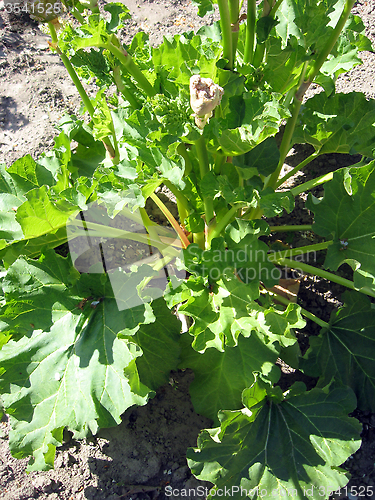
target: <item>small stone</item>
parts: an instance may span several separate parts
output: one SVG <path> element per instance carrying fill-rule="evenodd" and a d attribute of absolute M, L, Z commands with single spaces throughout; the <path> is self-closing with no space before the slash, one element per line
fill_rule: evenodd
<path fill-rule="evenodd" d="M 183 466 L 174 471 L 173 476 L 172 475 L 173 482 L 177 482 L 186 480 L 189 474 L 189 467 L 187 466 Z"/>
<path fill-rule="evenodd" d="M 53 488 L 54 482 L 50 479 L 47 477 L 40 476 L 36 476 L 32 481 L 34 487 L 39 490 L 46 492 L 51 491 Z"/>

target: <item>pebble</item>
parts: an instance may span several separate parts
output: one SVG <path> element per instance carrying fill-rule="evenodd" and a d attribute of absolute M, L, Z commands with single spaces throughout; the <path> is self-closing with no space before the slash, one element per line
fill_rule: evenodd
<path fill-rule="evenodd" d="M 33 479 L 32 483 L 35 488 L 44 492 L 48 492 L 52 490 L 54 485 L 54 482 L 50 479 L 46 477 L 40 476 L 38 476 Z"/>
<path fill-rule="evenodd" d="M 177 482 L 185 480 L 188 476 L 189 474 L 189 470 L 188 466 L 184 466 L 179 468 L 173 473 L 173 474 L 172 478 L 173 482 Z"/>

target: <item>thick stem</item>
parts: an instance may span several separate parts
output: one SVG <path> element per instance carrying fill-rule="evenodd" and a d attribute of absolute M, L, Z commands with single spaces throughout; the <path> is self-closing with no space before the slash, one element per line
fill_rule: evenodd
<path fill-rule="evenodd" d="M 274 189 L 276 185 L 283 165 L 290 148 L 293 135 L 298 116 L 302 102 L 298 100 L 294 99 L 292 112 L 292 116 L 288 120 L 287 124 L 284 130 L 282 141 L 280 147 L 280 158 L 278 166 L 276 170 L 270 177 L 265 187 L 268 186 Z"/>
<path fill-rule="evenodd" d="M 263 61 L 265 52 L 266 45 L 265 41 L 261 43 L 258 42 L 256 46 L 253 58 L 252 63 L 257 69 Z M 272 8 L 273 0 L 264 0 L 263 5 L 263 10 L 262 17 L 268 17 L 268 16 L 273 18 L 276 11 L 278 7 L 281 2 L 276 2 Z"/>
<path fill-rule="evenodd" d="M 141 89 L 145 92 L 148 97 L 153 97 L 156 95 L 156 91 L 145 76 L 137 65 L 133 60 L 127 53 L 124 48 L 119 48 L 112 44 L 113 43 L 108 43 L 103 46 L 110 51 L 121 62 L 125 68 L 129 73 L 136 81 Z"/>
<path fill-rule="evenodd" d="M 311 320 L 323 328 L 324 328 L 328 329 L 330 325 L 326 322 L 316 316 L 312 313 L 308 311 L 301 307 L 300 310 L 302 315 Z"/>
<path fill-rule="evenodd" d="M 91 118 L 93 118 L 95 110 L 83 86 L 68 57 L 62 52 L 58 46 L 58 40 L 55 28 L 53 22 L 48 23 L 52 40 L 52 45 L 54 49 L 59 55 L 68 73 L 77 89 L 80 96 Z M 113 147 L 108 137 L 101 139 L 112 160 L 117 159 L 116 151 Z"/>
<path fill-rule="evenodd" d="M 300 270 L 309 274 L 316 275 L 351 289 L 356 290 L 362 293 L 370 296 L 375 297 L 375 292 L 367 287 L 357 289 L 352 281 L 346 279 L 324 270 L 309 265 L 302 262 L 297 262 L 293 260 L 285 259 L 278 259 L 276 263 L 279 265 L 284 265 L 290 268 Z"/>
<path fill-rule="evenodd" d="M 232 46 L 232 50 L 233 68 L 235 63 L 235 58 L 237 47 L 239 27 L 239 0 L 229 0 L 229 5 L 231 25 Z"/>
<path fill-rule="evenodd" d="M 333 172 L 329 172 L 331 173 L 326 174 L 295 187 L 290 190 L 290 192 L 294 195 L 292 196 L 296 196 L 299 194 L 308 190 L 312 189 L 317 186 L 325 183 L 333 179 Z"/>
<path fill-rule="evenodd" d="M 126 98 L 129 103 L 133 108 L 134 109 L 141 109 L 141 105 L 136 99 L 132 93 L 127 88 L 124 84 L 122 79 L 121 76 L 121 70 L 119 66 L 116 66 L 113 70 L 113 77 L 117 88 L 120 93 Z"/>
<path fill-rule="evenodd" d="M 188 200 L 179 190 L 176 186 L 169 181 L 168 180 L 164 180 L 163 182 L 166 187 L 171 191 L 176 198 L 180 205 L 184 208 L 188 215 L 193 210 Z"/>
<path fill-rule="evenodd" d="M 254 52 L 255 38 L 256 14 L 256 0 L 248 0 L 247 7 L 247 14 L 246 37 L 245 44 L 244 63 L 252 63 L 253 59 Z"/>
<path fill-rule="evenodd" d="M 57 44 L 58 44 L 58 40 L 55 28 L 52 22 L 48 23 L 52 40 L 52 45 L 53 47 L 59 55 L 68 73 L 77 89 L 82 100 L 91 118 L 93 118 L 94 112 L 94 108 L 85 90 L 82 85 L 80 80 L 68 58 L 60 49 Z"/>
<path fill-rule="evenodd" d="M 78 21 L 82 24 L 85 24 L 86 22 L 85 18 L 81 15 L 79 11 L 74 7 L 73 8 L 70 12 L 75 18 Z"/>
<path fill-rule="evenodd" d="M 194 233 L 193 236 L 193 242 L 197 244 L 198 244 L 199 247 L 204 250 L 205 248 L 205 234 L 204 232 L 200 232 L 198 233 Z"/>
<path fill-rule="evenodd" d="M 184 249 L 188 247 L 190 243 L 185 233 L 171 213 L 161 200 L 157 197 L 157 195 L 153 193 L 150 197 L 160 209 L 166 217 L 179 237 L 182 243 Z"/>
<path fill-rule="evenodd" d="M 74 16 L 76 20 L 80 22 L 80 24 L 85 24 L 86 22 L 86 20 L 84 18 L 75 6 L 74 5 L 70 11 L 70 9 L 68 4 L 66 0 L 62 0 L 62 2 L 68 12 Z"/>
<path fill-rule="evenodd" d="M 233 69 L 233 56 L 232 37 L 232 33 L 230 16 L 229 5 L 228 0 L 218 0 L 217 2 L 219 7 L 220 17 L 220 22 L 222 34 L 223 53 L 223 57 L 228 60 L 227 69 Z"/>
<path fill-rule="evenodd" d="M 153 265 L 152 263 L 152 269 L 157 272 L 161 271 L 165 266 L 175 258 L 175 256 L 168 256 L 157 260 Z M 139 292 L 143 291 L 146 287 L 155 277 L 156 276 L 150 276 L 148 277 L 143 279 L 140 287 Z"/>
<path fill-rule="evenodd" d="M 273 252 L 268 255 L 268 259 L 272 262 L 276 262 L 282 259 L 292 257 L 298 255 L 302 255 L 327 249 L 334 242 L 330 241 L 327 241 L 311 245 L 307 245 L 303 247 L 299 247 L 284 251 Z"/>
<path fill-rule="evenodd" d="M 220 155 L 218 154 L 215 159 L 215 162 L 213 170 L 216 175 L 220 175 L 223 166 L 226 161 L 227 157 L 224 155 Z"/>
<path fill-rule="evenodd" d="M 284 102 L 283 102 L 285 107 L 289 109 L 291 103 L 294 97 L 296 91 L 295 87 L 293 87 L 287 92 L 284 98 Z"/>
<path fill-rule="evenodd" d="M 150 236 L 150 240 L 149 245 L 152 247 L 151 240 L 158 241 L 160 242 L 160 246 L 157 247 L 161 254 L 163 258 L 158 259 L 152 264 L 150 263 L 155 271 L 159 271 L 165 266 L 179 254 L 175 249 L 170 246 L 164 245 L 164 247 L 158 231 L 161 227 L 151 221 L 145 209 L 140 207 L 139 211 L 142 218 L 143 225 L 146 227 L 148 232 Z M 142 282 L 142 289 L 154 278 L 151 276 Z"/>
<path fill-rule="evenodd" d="M 82 221 L 74 219 L 69 224 L 79 227 L 75 233 L 75 237 L 82 236 L 87 236 L 87 229 L 91 230 L 93 237 L 105 237 L 136 241 L 147 245 L 151 244 L 162 251 L 165 250 L 166 246 L 175 247 L 181 249 L 182 245 L 178 238 L 174 239 L 169 236 L 159 236 L 155 239 L 146 234 L 142 234 L 111 227 L 107 227 L 101 224 L 93 223 L 85 220 L 85 229 L 81 235 L 80 230 L 82 227 Z M 165 228 L 159 226 L 158 232 L 160 232 Z"/>
<path fill-rule="evenodd" d="M 249 211 L 244 214 L 244 218 L 247 220 L 252 220 L 259 219 L 261 218 L 263 214 L 263 210 L 259 207 L 252 207 Z"/>
<path fill-rule="evenodd" d="M 291 177 L 296 173 L 301 170 L 312 161 L 319 156 L 319 152 L 314 152 L 314 153 L 310 155 L 310 156 L 300 163 L 280 179 L 278 181 L 275 186 L 275 190 L 285 182 L 285 181 Z"/>
<path fill-rule="evenodd" d="M 327 182 L 328 182 L 333 179 L 334 172 L 330 172 L 326 174 L 306 182 L 302 184 L 291 189 L 290 192 L 294 195 L 292 196 L 296 196 L 301 193 L 314 188 Z M 363 160 L 363 156 L 361 161 L 354 166 L 357 167 L 357 168 L 366 164 Z"/>
<path fill-rule="evenodd" d="M 199 164 L 200 171 L 200 175 L 201 181 L 205 175 L 210 171 L 209 167 L 209 163 L 208 154 L 204 137 L 202 135 L 195 143 L 198 160 Z M 213 200 L 207 197 L 203 196 L 203 201 L 205 210 L 205 214 L 206 224 L 208 225 L 214 217 Z"/>
<path fill-rule="evenodd" d="M 270 232 L 280 232 L 299 231 L 305 231 L 310 230 L 312 229 L 312 225 L 286 225 L 284 226 L 270 226 Z"/>
<path fill-rule="evenodd" d="M 263 61 L 265 50 L 265 42 L 262 43 L 257 43 L 255 51 L 253 58 L 253 67 L 254 65 L 257 69 Z"/>
<path fill-rule="evenodd" d="M 268 180 L 265 186 L 269 186 L 268 185 L 274 189 L 278 181 L 279 176 L 286 157 L 290 149 L 293 135 L 297 121 L 302 102 L 303 97 L 298 96 L 301 89 L 305 85 L 304 80 L 307 69 L 308 62 L 306 61 L 301 71 L 299 79 L 299 87 L 294 97 L 292 106 L 291 115 L 287 122 L 280 147 L 280 158 L 279 162 L 278 167 Z"/>
<path fill-rule="evenodd" d="M 319 72 L 322 66 L 331 52 L 337 41 L 341 32 L 345 25 L 347 21 L 350 14 L 352 8 L 356 0 L 346 0 L 344 8 L 342 13 L 334 29 L 322 50 L 316 59 L 311 70 L 310 71 L 307 76 L 307 81 L 312 82 Z"/>
<path fill-rule="evenodd" d="M 149 217 L 145 209 L 145 208 L 140 207 L 139 210 L 140 215 L 142 219 L 142 223 L 147 230 L 151 238 L 149 244 L 151 247 L 151 240 L 161 242 L 159 235 L 157 232 L 155 223 L 152 222 Z"/>
<path fill-rule="evenodd" d="M 283 0 L 277 0 L 275 4 L 271 10 L 270 14 L 269 15 L 273 17 L 274 17 L 277 11 Z"/>
<path fill-rule="evenodd" d="M 108 136 L 102 139 L 102 141 L 112 160 L 113 164 L 118 164 L 120 158 L 119 155 L 118 144 L 116 136 L 115 127 L 114 128 L 112 113 L 111 116 L 112 120 L 111 124 L 112 138 L 114 146 L 113 147 Z"/>
<path fill-rule="evenodd" d="M 177 201 L 177 208 L 179 216 L 180 223 L 185 229 L 185 224 L 184 222 L 187 217 L 189 214 L 184 205 L 183 206 L 177 197 L 176 203 Z"/>
<path fill-rule="evenodd" d="M 346 2 L 342 13 L 334 29 L 322 50 L 318 56 L 309 72 L 305 75 L 306 72 L 307 62 L 305 63 L 303 72 L 299 83 L 299 87 L 295 95 L 294 102 L 294 107 L 298 106 L 298 112 L 305 94 L 307 90 L 319 72 L 322 66 L 335 45 L 348 19 L 351 10 L 356 0 L 346 0 Z M 276 183 L 278 179 L 273 178 L 274 183 Z"/>
<path fill-rule="evenodd" d="M 231 208 L 217 223 L 215 227 L 210 231 L 209 230 L 208 239 L 208 243 L 210 244 L 212 240 L 213 239 L 219 236 L 220 236 L 220 234 L 231 221 L 237 215 L 238 209 L 246 205 L 242 203 L 240 203 L 231 207 Z"/>

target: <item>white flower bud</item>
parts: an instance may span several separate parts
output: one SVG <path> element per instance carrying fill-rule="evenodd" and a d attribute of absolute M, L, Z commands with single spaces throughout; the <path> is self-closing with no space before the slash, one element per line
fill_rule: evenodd
<path fill-rule="evenodd" d="M 224 89 L 215 83 L 209 78 L 202 78 L 198 75 L 195 75 L 190 78 L 190 104 L 195 114 L 196 118 L 195 120 L 198 127 L 203 128 L 208 119 L 212 116 L 212 112 L 215 108 L 219 104 L 224 93 Z"/>

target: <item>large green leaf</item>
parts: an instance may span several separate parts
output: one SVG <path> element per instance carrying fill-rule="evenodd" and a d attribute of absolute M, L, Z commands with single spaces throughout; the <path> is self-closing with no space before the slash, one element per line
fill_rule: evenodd
<path fill-rule="evenodd" d="M 375 231 L 374 227 L 375 207 L 375 160 L 369 164 L 358 168 L 341 169 L 334 173 L 333 180 L 325 184 L 325 193 L 323 199 L 317 203 L 310 200 L 309 207 L 315 214 L 313 229 L 319 235 L 333 239 L 333 243 L 328 248 L 325 264 L 329 269 L 336 270 L 345 262 L 351 265 L 354 271 L 354 283 L 357 288 L 369 287 L 375 291 Z"/>
<path fill-rule="evenodd" d="M 53 200 L 51 193 L 45 185 L 41 187 L 33 189 L 26 194 L 27 200 L 17 209 L 17 220 L 22 228 L 25 238 L 34 238 L 56 231 L 65 225 L 71 215 L 78 212 L 78 207 L 70 204 L 62 200 Z"/>
<path fill-rule="evenodd" d="M 245 495 L 252 499 L 262 498 L 268 500 L 275 498 L 288 498 L 292 500 L 316 500 L 329 497 L 330 492 L 338 489 L 347 483 L 348 477 L 339 466 L 353 453 L 359 448 L 361 426 L 358 421 L 346 415 L 357 407 L 353 392 L 347 388 L 337 389 L 327 393 L 320 389 L 314 389 L 303 393 L 301 387 L 294 387 L 284 401 L 277 403 L 269 396 L 255 407 L 231 412 L 220 413 L 221 429 L 206 430 L 198 437 L 198 449 L 188 451 L 188 463 L 197 478 L 213 482 L 217 490 L 230 492 L 230 498 L 239 499 Z M 255 402 L 263 397 L 259 392 L 255 394 Z"/>
<path fill-rule="evenodd" d="M 112 19 L 107 23 L 106 27 L 108 31 L 112 31 L 116 32 L 120 29 L 125 27 L 125 24 L 121 21 L 131 18 L 130 11 L 123 3 L 119 2 L 112 2 L 104 6 L 104 10 L 110 13 Z"/>
<path fill-rule="evenodd" d="M 226 175 L 216 175 L 212 172 L 207 173 L 202 179 L 200 183 L 200 191 L 203 197 L 210 197 L 214 199 L 214 205 L 218 204 L 219 208 L 221 204 L 225 203 L 226 208 L 227 204 L 242 203 L 247 204 L 247 206 L 254 206 L 256 202 L 256 194 L 257 194 L 251 186 L 239 186 L 239 178 L 237 170 L 231 165 L 227 166 L 222 169 Z"/>
<path fill-rule="evenodd" d="M 325 93 L 321 93 L 308 100 L 301 110 L 300 119 L 293 137 L 293 143 L 311 143 L 319 153 L 339 153 L 360 154 L 370 158 L 375 158 L 375 100 L 367 100 L 362 93 L 351 92 L 347 94 L 339 93 L 327 97 Z"/>
<path fill-rule="evenodd" d="M 294 208 L 295 204 L 295 200 L 293 195 L 289 192 L 274 192 L 271 188 L 267 188 L 261 192 L 261 195 L 259 204 L 265 217 L 270 217 L 279 216 L 283 214 L 284 210 L 289 214 Z"/>
<path fill-rule="evenodd" d="M 241 168 L 241 174 L 246 178 L 250 178 L 246 172 L 250 172 L 252 176 L 258 173 L 265 176 L 272 174 L 276 169 L 279 162 L 280 156 L 275 137 L 269 137 L 243 156 L 233 158 L 233 164 Z M 256 169 L 256 171 L 252 170 L 250 169 Z"/>
<path fill-rule="evenodd" d="M 1 369 L 5 371 L 0 380 L 3 405 L 11 416 L 10 448 L 17 459 L 33 453 L 35 461 L 30 463 L 29 470 L 39 470 L 53 467 L 55 446 L 62 443 L 62 432 L 65 425 L 78 437 L 85 437 L 90 431 L 95 433 L 98 427 L 109 427 L 121 422 L 120 416 L 129 406 L 146 403 L 149 390 L 140 383 L 135 361 L 136 357 L 141 355 L 141 350 L 133 343 L 116 338 L 116 330 L 122 329 L 120 323 L 113 320 L 111 326 L 105 322 L 104 306 L 99 306 L 83 323 L 79 314 L 69 313 L 55 323 L 49 332 L 35 331 L 30 338 L 25 337 L 17 342 L 10 341 L 0 352 Z"/>
<path fill-rule="evenodd" d="M 55 141 L 54 151 L 48 156 L 44 156 L 36 163 L 29 154 L 16 161 L 7 170 L 3 164 L 0 169 L 0 239 L 0 256 L 7 268 L 20 254 L 32 257 L 40 255 L 41 249 L 52 248 L 66 241 L 65 221 L 68 215 L 75 210 L 75 202 L 85 203 L 87 197 L 81 193 L 87 191 L 87 196 L 91 193 L 90 188 L 84 185 L 85 180 L 69 188 L 73 204 L 63 200 L 67 197 L 67 190 L 63 191 L 68 183 L 68 174 L 67 165 L 70 160 L 70 140 L 62 131 Z M 57 191 L 62 196 L 55 201 Z"/>
<path fill-rule="evenodd" d="M 348 20 L 328 58 L 321 68 L 321 72 L 326 75 L 331 75 L 334 79 L 341 73 L 349 71 L 355 66 L 363 63 L 358 55 L 358 51 L 373 51 L 371 41 L 363 34 L 365 27 L 360 17 L 350 14 Z M 334 13 L 330 15 L 331 18 L 330 25 L 334 27 L 339 18 L 340 7 Z M 337 7 L 341 3 L 337 2 Z"/>
<path fill-rule="evenodd" d="M 124 145 L 129 166 L 134 166 L 133 161 L 136 166 L 139 161 L 144 163 L 143 170 L 151 176 L 155 174 L 161 175 L 177 186 L 183 189 L 185 184 L 182 179 L 184 171 L 184 165 L 181 157 L 176 155 L 170 156 L 168 150 L 164 150 L 150 138 L 153 132 L 157 132 L 160 126 L 159 122 L 156 120 L 147 107 L 143 107 L 142 111 L 136 110 L 129 117 L 125 110 L 119 110 L 118 115 L 114 114 L 116 121 L 122 126 L 121 135 L 121 141 Z"/>
<path fill-rule="evenodd" d="M 243 94 L 243 101 L 238 102 L 238 99 L 232 99 L 230 107 L 225 119 L 211 120 L 209 124 L 205 126 L 204 132 L 209 141 L 209 146 L 214 152 L 219 151 L 226 155 L 231 156 L 244 154 L 251 150 L 270 136 L 275 136 L 283 119 L 289 116 L 288 110 L 282 106 L 279 102 L 281 95 L 258 91 Z"/>
<path fill-rule="evenodd" d="M 222 349 L 222 339 L 215 334 L 211 327 L 214 322 L 218 320 L 219 314 L 216 309 L 213 297 L 206 288 L 202 287 L 201 290 L 196 291 L 189 297 L 188 301 L 179 308 L 180 311 L 194 320 L 193 326 L 189 329 L 195 338 L 193 345 L 195 350 L 199 351 L 204 350 L 207 345 L 217 347 L 218 349 Z"/>
<path fill-rule="evenodd" d="M 267 42 L 267 63 L 264 69 L 264 79 L 271 85 L 273 92 L 286 92 L 297 84 L 301 71 L 302 66 L 306 58 L 306 49 L 299 44 L 297 39 L 294 36 L 289 38 L 286 48 L 282 46 L 282 39 L 271 36 Z"/>
<path fill-rule="evenodd" d="M 319 53 L 333 29 L 330 25 L 330 19 L 329 15 L 333 12 L 333 6 L 335 3 L 341 12 L 343 5 L 335 0 L 324 0 L 320 2 L 307 2 L 303 0 L 284 0 L 281 4 L 277 12 L 277 18 L 279 22 L 276 27 L 277 34 L 281 37 L 285 46 L 290 37 L 295 37 L 300 45 L 306 50 L 310 57 L 312 52 Z"/>
<path fill-rule="evenodd" d="M 29 154 L 13 163 L 8 169 L 4 164 L 0 165 L 0 248 L 3 248 L 10 242 L 19 240 L 23 238 L 23 234 L 21 226 L 16 218 L 16 213 L 19 206 L 26 201 L 25 194 L 34 188 L 39 187 L 41 182 L 52 181 L 48 171 L 41 166 L 36 164 Z"/>
<path fill-rule="evenodd" d="M 40 256 L 43 251 L 55 248 L 67 242 L 67 232 L 65 227 L 62 227 L 55 232 L 44 235 L 40 237 L 29 240 L 23 240 L 12 243 L 0 250 L 0 259 L 3 260 L 4 266 L 8 268 L 12 264 L 15 262 L 20 255 L 31 258 L 36 258 Z"/>
<path fill-rule="evenodd" d="M 182 304 L 179 310 L 194 320 L 189 332 L 194 336 L 192 347 L 197 351 L 201 352 L 208 348 L 213 347 L 221 351 L 226 347 L 232 347 L 238 344 L 239 336 L 249 337 L 254 330 L 264 338 L 265 343 L 277 343 L 284 348 L 295 344 L 297 340 L 293 332 L 293 328 L 302 328 L 305 324 L 300 315 L 299 308 L 296 304 L 290 304 L 286 310 L 278 310 L 271 307 L 267 309 L 259 305 L 256 301 L 259 297 L 259 282 L 256 281 L 246 284 L 234 277 L 230 279 L 222 279 L 216 282 L 212 282 L 212 292 L 198 280 L 194 282 L 191 278 L 185 294 L 179 298 Z"/>
<path fill-rule="evenodd" d="M 81 120 L 79 120 L 74 116 L 65 115 L 61 120 L 59 124 L 59 129 L 61 129 L 69 140 L 78 143 L 71 156 L 70 161 L 70 171 L 74 180 L 80 177 L 92 178 L 96 169 L 104 160 L 106 156 L 106 151 L 102 142 L 94 139 L 93 134 L 93 130 Z"/>
<path fill-rule="evenodd" d="M 74 278 L 69 261 L 51 253 L 48 258 L 41 262 L 20 258 L 9 268 L 6 276 L 3 281 L 3 288 L 6 298 L 6 303 L 1 310 L 2 323 L 2 331 L 10 333 L 16 338 L 26 334 L 30 335 L 34 329 L 48 331 L 56 319 L 70 310 L 75 309 L 80 301 L 78 296 L 67 292 Z"/>
<path fill-rule="evenodd" d="M 131 309 L 119 310 L 108 279 L 105 275 L 80 275 L 69 266 L 68 260 L 50 252 L 39 262 L 20 259 L 9 270 L 3 286 L 7 303 L 2 310 L 2 328 L 21 340 L 8 342 L 0 352 L 1 391 L 3 404 L 11 416 L 12 431 L 10 441 L 12 452 L 18 457 L 34 454 L 35 463 L 30 464 L 30 470 L 52 467 L 55 447 L 61 443 L 63 427 L 68 427 L 79 438 L 102 427 L 107 427 L 120 423 L 120 415 L 132 404 L 145 404 L 153 387 L 159 384 L 171 366 L 176 366 L 177 342 L 176 321 L 160 319 L 152 334 L 146 329 L 133 338 L 140 325 L 156 321 L 150 304 L 141 304 Z M 139 369 L 152 387 L 146 386 L 140 379 L 136 359 L 142 355 L 141 345 L 152 349 L 147 342 L 159 331 L 159 339 L 153 339 L 155 353 L 146 352 Z M 173 356 L 164 366 L 157 356 L 161 343 L 172 348 Z M 154 361 L 159 373 L 155 380 L 151 379 L 148 368 Z M 157 310 L 163 315 L 166 311 L 161 305 Z"/>
<path fill-rule="evenodd" d="M 284 93 L 297 84 L 302 70 L 302 65 L 307 62 L 316 60 L 338 21 L 345 4 L 342 0 L 327 0 L 320 2 L 312 2 L 284 0 L 276 13 L 279 22 L 276 26 L 276 31 L 279 37 L 270 37 L 267 42 L 267 62 L 264 72 L 265 80 L 270 83 L 273 90 Z M 370 41 L 361 32 L 365 30 L 363 24 L 358 16 L 350 16 L 346 24 L 331 52 L 321 69 L 321 73 L 316 80 L 326 89 L 334 90 L 334 80 L 340 73 L 348 71 L 362 62 L 358 55 L 358 50 L 372 50 Z"/>
<path fill-rule="evenodd" d="M 136 334 L 128 340 L 135 342 L 142 350 L 142 356 L 136 358 L 136 362 L 140 378 L 143 384 L 154 390 L 168 382 L 170 371 L 177 369 L 181 350 L 180 343 L 180 338 L 181 324 L 176 317 L 167 307 L 163 298 L 153 302 L 152 306 L 155 317 L 155 322 L 150 324 L 142 324 Z"/>
<path fill-rule="evenodd" d="M 96 79 L 96 83 L 101 87 L 105 84 L 109 86 L 112 82 L 110 71 L 111 69 L 107 60 L 103 55 L 103 49 L 99 50 L 92 49 L 88 50 L 80 49 L 72 56 L 70 60 L 78 75 L 88 81 L 95 77 Z"/>
<path fill-rule="evenodd" d="M 346 292 L 345 297 L 346 306 L 334 313 L 330 321 L 328 329 L 323 329 L 318 337 L 310 337 L 310 347 L 301 363 L 301 367 L 307 374 L 320 377 L 318 382 L 319 386 L 325 386 L 333 380 L 338 383 L 351 387 L 356 394 L 359 408 L 364 411 L 375 411 L 375 310 L 367 298 L 353 292 Z"/>
<path fill-rule="evenodd" d="M 2 310 L 3 330 L 8 332 L 17 337 L 27 334 L 34 330 L 41 330 L 48 331 L 56 321 L 72 311 L 80 313 L 81 302 L 85 299 L 96 300 L 105 296 L 111 300 L 105 302 L 106 306 L 119 301 L 121 313 L 116 314 L 122 318 L 123 325 L 122 330 L 135 332 L 139 324 L 153 322 L 154 318 L 149 305 L 143 304 L 139 300 L 137 306 L 132 308 L 121 307 L 121 303 L 129 297 L 114 296 L 108 277 L 105 277 L 103 283 L 99 279 L 101 275 L 97 274 L 87 275 L 82 274 L 77 284 L 73 286 L 79 274 L 71 265 L 69 259 L 61 257 L 52 251 L 48 251 L 45 256 L 38 261 L 23 258 L 19 258 L 9 269 L 2 285 L 6 299 L 6 303 Z"/>
<path fill-rule="evenodd" d="M 257 331 L 264 336 L 265 343 L 276 343 L 285 348 L 293 345 L 297 343 L 297 339 L 294 333 L 295 328 L 299 329 L 305 327 L 305 321 L 302 319 L 299 306 L 296 304 L 289 304 L 285 310 L 279 310 L 272 307 L 266 309 L 254 303 L 248 306 L 249 315 L 238 318 L 237 323 L 237 327 L 242 331 L 245 336 L 249 335 L 253 330 Z"/>
<path fill-rule="evenodd" d="M 23 194 L 30 190 L 43 184 L 50 185 L 54 184 L 54 180 L 52 174 L 43 166 L 36 163 L 30 155 L 27 155 L 15 161 L 6 171 L 12 176 L 14 185 L 17 191 L 23 191 Z"/>
<path fill-rule="evenodd" d="M 272 344 L 265 344 L 262 336 L 254 332 L 247 338 L 240 336 L 237 347 L 226 347 L 223 352 L 213 348 L 209 348 L 203 353 L 199 353 L 190 348 L 191 337 L 185 333 L 181 355 L 182 361 L 181 367 L 194 369 L 194 379 L 189 389 L 195 411 L 208 417 L 217 422 L 218 411 L 225 408 L 232 409 L 237 409 L 241 407 L 241 392 L 255 381 L 254 372 L 261 372 L 263 376 L 271 378 L 274 383 L 279 379 L 280 371 L 275 365 L 279 350 Z"/>
<path fill-rule="evenodd" d="M 349 37 L 342 33 L 335 47 L 335 54 L 330 56 L 322 66 L 321 71 L 324 75 L 331 75 L 335 77 L 342 73 L 347 72 L 357 65 L 362 64 L 362 60 L 358 57 L 358 49 L 351 41 Z"/>
<path fill-rule="evenodd" d="M 183 252 L 184 256 L 184 262 L 189 272 L 208 278 L 211 281 L 218 281 L 221 277 L 225 276 L 229 278 L 237 274 L 240 280 L 245 283 L 257 282 L 262 281 L 268 286 L 271 287 L 278 283 L 280 276 L 280 271 L 268 260 L 268 248 L 266 244 L 258 239 L 254 234 L 247 234 L 238 239 L 228 233 L 225 240 L 221 237 L 212 239 L 210 250 L 201 250 L 197 244 L 192 244 Z"/>
<path fill-rule="evenodd" d="M 210 326 L 210 330 L 215 333 L 216 338 L 221 340 L 223 345 L 230 347 L 237 345 L 239 335 L 249 336 L 252 329 L 245 325 L 241 322 L 244 318 L 248 318 L 250 313 L 256 315 L 255 310 L 259 307 L 255 301 L 259 296 L 259 287 L 258 283 L 245 284 L 236 279 L 224 281 L 219 283 L 220 287 L 217 294 L 215 306 L 219 313 L 217 320 L 212 322 Z M 200 351 L 197 337 L 194 343 L 194 348 Z"/>
<path fill-rule="evenodd" d="M 216 81 L 216 63 L 221 54 L 221 48 L 220 44 L 201 33 L 196 35 L 192 32 L 172 37 L 165 37 L 162 44 L 152 50 L 152 60 L 154 64 L 155 71 L 158 75 L 162 89 L 168 91 L 171 85 L 171 81 L 178 83 L 188 91 L 189 81 L 190 77 L 197 72 L 203 77 L 209 77 Z"/>

